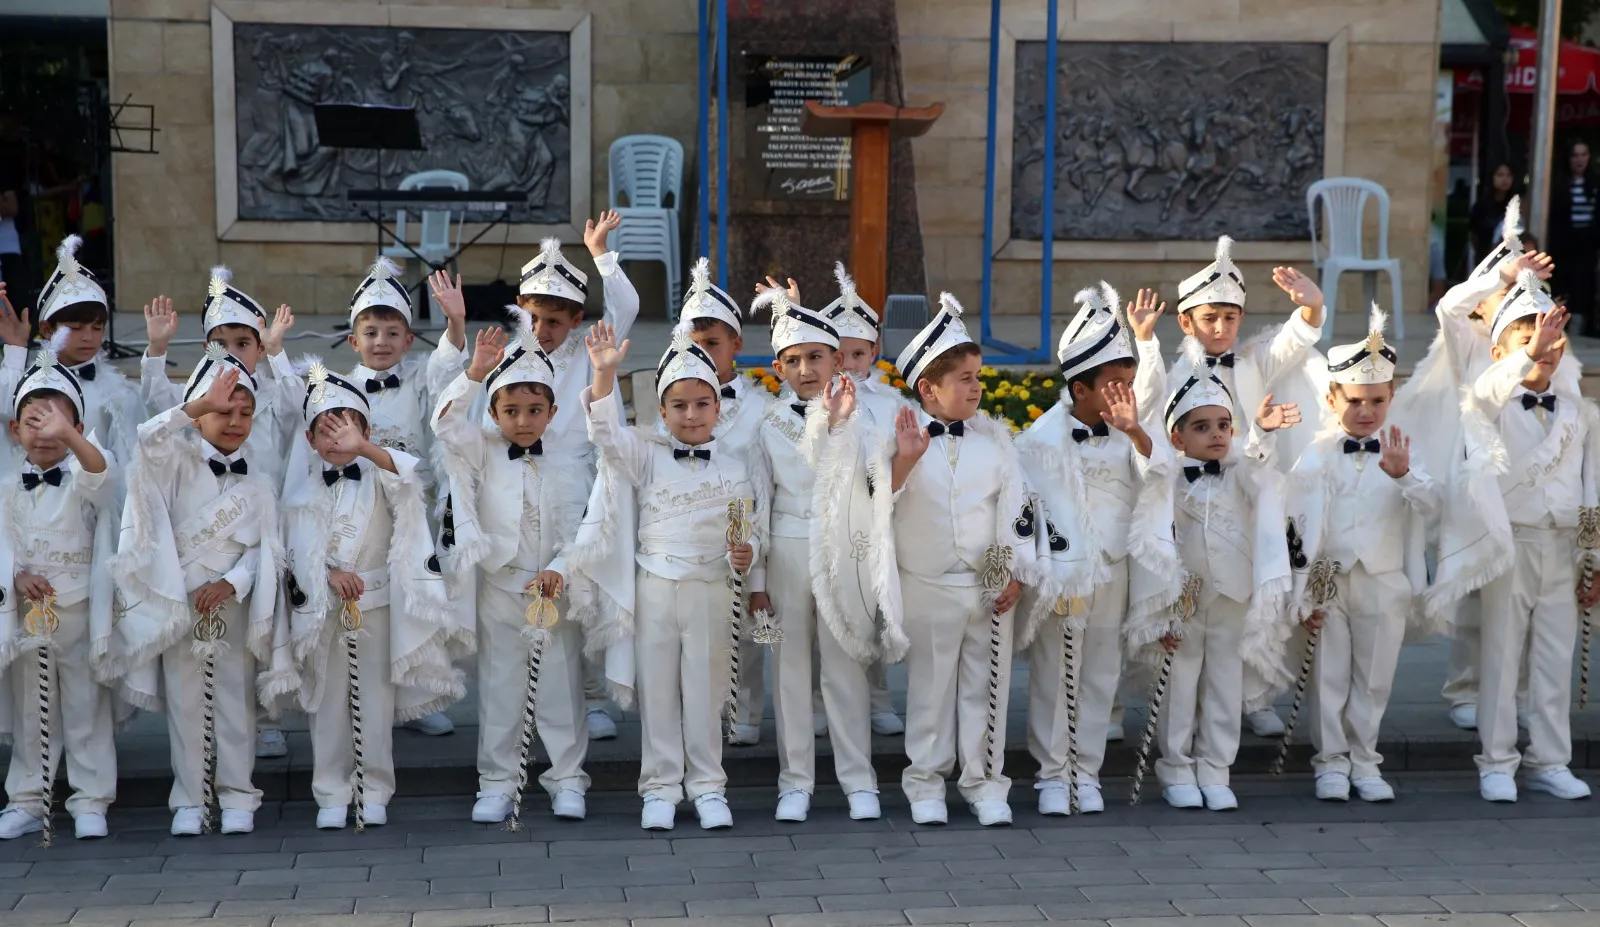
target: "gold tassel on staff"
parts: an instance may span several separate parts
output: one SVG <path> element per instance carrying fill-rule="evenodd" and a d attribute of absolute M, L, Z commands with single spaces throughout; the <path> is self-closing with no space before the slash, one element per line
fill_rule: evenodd
<path fill-rule="evenodd" d="M 1164 651 L 1157 678 L 1147 708 L 1147 722 L 1141 738 L 1130 796 L 1130 805 L 1138 805 L 1142 797 L 1142 786 L 1149 764 L 1154 739 L 1157 732 L 1160 714 L 1170 680 L 1173 657 L 1173 651 Z M 1191 620 L 1196 612 L 1203 583 L 1198 575 L 1189 574 L 1185 578 L 1180 595 L 1173 607 L 1174 612 L 1180 621 L 1180 626 Z"/>
<path fill-rule="evenodd" d="M 39 747 L 41 762 L 43 814 L 40 847 L 50 847 L 53 842 L 53 794 L 54 772 L 52 765 L 51 723 L 52 685 L 51 649 L 54 635 L 59 629 L 59 619 L 53 595 L 47 595 L 41 601 L 27 600 L 28 610 L 24 619 L 24 629 L 31 642 L 36 644 L 39 721 Z"/>
<path fill-rule="evenodd" d="M 215 803 L 215 780 L 217 756 L 216 727 L 216 657 L 224 642 L 227 626 L 220 606 L 199 614 L 192 628 L 193 639 L 192 652 L 202 660 L 203 692 L 203 717 L 202 819 L 201 824 L 203 834 L 212 831 L 212 810 Z"/>
<path fill-rule="evenodd" d="M 1581 587 L 1587 594 L 1592 590 L 1595 576 L 1595 551 L 1600 545 L 1600 507 L 1580 507 L 1579 516 L 1578 544 L 1583 553 Z M 1580 679 L 1578 708 L 1586 708 L 1589 685 L 1589 674 L 1592 630 L 1591 623 L 1591 609 L 1583 609 L 1582 616 Z"/>
<path fill-rule="evenodd" d="M 365 805 L 364 750 L 362 707 L 359 676 L 358 641 L 362 627 L 362 614 L 355 601 L 345 601 L 342 606 L 340 618 L 347 659 L 348 685 L 347 701 L 352 730 L 353 769 L 352 774 L 352 787 L 356 833 L 365 832 Z"/>
<path fill-rule="evenodd" d="M 730 579 L 733 595 L 730 618 L 729 675 L 724 715 L 727 736 L 731 742 L 738 719 L 738 695 L 741 677 L 739 653 L 745 604 L 744 573 L 732 568 Z M 753 533 L 753 527 L 749 518 L 751 502 L 743 498 L 735 498 L 728 503 L 728 526 L 725 537 L 729 547 L 736 548 L 748 543 Z"/>
<path fill-rule="evenodd" d="M 1281 776 L 1284 772 L 1291 741 L 1314 664 L 1321 631 L 1321 626 L 1309 631 L 1306 647 L 1297 681 L 1295 694 L 1276 757 L 1270 769 L 1271 776 Z M 1320 558 L 1312 565 L 1308 585 L 1317 610 L 1320 611 L 1337 596 L 1335 577 L 1342 567 L 1339 561 Z"/>
<path fill-rule="evenodd" d="M 994 779 L 1002 764 L 1004 743 L 997 744 L 1002 696 L 1002 671 L 1008 664 L 1010 655 L 1005 652 L 1003 633 L 1004 614 L 991 614 L 988 701 L 984 741 L 985 779 Z M 981 580 L 984 591 L 982 602 L 992 609 L 995 602 L 1004 592 L 1013 578 L 1012 564 L 1014 556 L 1013 548 L 1006 546 L 993 545 L 986 549 Z M 1002 757 L 996 760 L 997 745 Z"/>
<path fill-rule="evenodd" d="M 539 586 L 535 583 L 529 585 L 528 593 L 534 597 L 525 610 L 525 624 L 520 633 L 529 645 L 528 668 L 520 745 L 517 785 L 513 794 L 511 812 L 504 829 L 515 834 L 523 829 L 520 819 L 523 794 L 527 784 L 534 739 L 537 733 L 536 716 L 539 680 L 544 649 L 552 632 L 559 620 L 559 610 L 553 598 L 545 596 Z"/>

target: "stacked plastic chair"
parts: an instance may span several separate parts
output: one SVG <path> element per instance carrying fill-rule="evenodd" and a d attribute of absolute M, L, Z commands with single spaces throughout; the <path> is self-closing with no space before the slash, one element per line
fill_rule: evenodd
<path fill-rule="evenodd" d="M 683 162 L 683 146 L 673 138 L 656 135 L 632 135 L 619 138 L 609 148 L 609 186 L 610 206 L 621 214 L 624 221 L 611 238 L 612 247 L 624 261 L 660 261 L 665 267 L 669 309 L 675 320 L 677 296 L 680 292 L 682 260 L 679 228 Z"/>

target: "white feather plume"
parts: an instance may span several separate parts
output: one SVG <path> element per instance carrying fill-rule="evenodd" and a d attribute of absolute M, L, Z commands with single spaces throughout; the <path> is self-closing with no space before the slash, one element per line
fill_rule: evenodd
<path fill-rule="evenodd" d="M 1502 235 L 1504 241 L 1516 251 L 1520 252 L 1521 233 L 1524 231 L 1523 227 L 1520 195 L 1514 195 L 1508 201 L 1503 220 Z"/>
<path fill-rule="evenodd" d="M 941 293 L 939 299 L 941 311 L 956 317 L 960 317 L 963 312 L 963 308 L 961 304 L 954 295 L 947 291 Z"/>
<path fill-rule="evenodd" d="M 1219 264 L 1232 262 L 1231 255 L 1231 249 L 1234 244 L 1234 240 L 1230 236 L 1223 235 L 1218 238 L 1215 253 L 1215 261 Z"/>
<path fill-rule="evenodd" d="M 531 314 L 517 305 L 509 304 L 505 307 L 509 316 L 515 321 L 517 337 L 522 348 L 526 353 L 532 353 L 540 349 Z"/>
<path fill-rule="evenodd" d="M 674 327 L 671 334 L 674 340 L 680 335 L 687 339 L 692 340 L 693 326 L 693 321 L 686 319 L 681 319 Z"/>
<path fill-rule="evenodd" d="M 1536 272 L 1530 268 L 1525 268 L 1519 272 L 1517 279 L 1518 285 L 1526 291 L 1530 293 L 1534 292 L 1541 288 L 1542 284 Z"/>
<path fill-rule="evenodd" d="M 1188 377 L 1194 377 L 1207 370 L 1206 355 L 1204 347 L 1198 339 L 1191 336 L 1186 337 L 1180 349 L 1181 360 L 1188 366 Z"/>
<path fill-rule="evenodd" d="M 222 362 L 228 357 L 230 352 L 219 342 L 207 342 L 205 349 L 205 354 L 207 358 L 215 362 Z"/>
<path fill-rule="evenodd" d="M 297 376 L 304 378 L 309 376 L 313 368 L 322 367 L 324 376 L 328 373 L 320 355 L 308 353 L 291 363 L 291 368 Z"/>
<path fill-rule="evenodd" d="M 561 243 L 559 239 L 551 237 L 542 240 L 540 258 L 549 266 L 553 266 L 561 255 Z"/>
<path fill-rule="evenodd" d="M 1374 333 L 1381 335 L 1385 332 L 1388 320 L 1388 315 L 1375 300 L 1371 305 L 1369 317 L 1369 334 Z"/>
<path fill-rule="evenodd" d="M 1106 281 L 1101 281 L 1102 296 L 1109 306 L 1118 326 L 1122 329 L 1127 330 L 1131 327 L 1125 306 L 1121 301 L 1119 292 Z"/>
<path fill-rule="evenodd" d="M 223 296 L 232 278 L 232 273 L 226 266 L 218 265 L 211 269 L 208 292 L 211 297 L 219 298 Z"/>
<path fill-rule="evenodd" d="M 76 234 L 72 234 L 65 237 L 58 246 L 56 253 L 58 264 L 57 270 L 65 275 L 76 275 L 80 269 L 77 253 L 82 243 L 82 238 Z"/>
<path fill-rule="evenodd" d="M 771 307 L 772 318 L 776 318 L 786 312 L 791 304 L 784 289 L 776 287 L 771 287 L 758 294 L 750 305 L 749 311 L 752 316 L 760 309 Z"/>
<path fill-rule="evenodd" d="M 1073 296 L 1073 301 L 1082 306 L 1087 306 L 1094 310 L 1098 310 L 1103 299 L 1103 293 L 1099 288 L 1091 286 L 1080 290 Z"/>
<path fill-rule="evenodd" d="M 673 336 L 669 350 L 679 352 L 688 352 L 694 345 L 694 343 L 687 333 L 679 328 L 674 330 Z"/>
<path fill-rule="evenodd" d="M 401 270 L 397 264 L 388 257 L 380 255 L 369 269 L 369 276 L 378 281 L 389 279 L 398 279 L 401 274 Z"/>
<path fill-rule="evenodd" d="M 690 291 L 694 293 L 704 293 L 710 288 L 709 258 L 702 256 L 696 262 L 691 271 Z"/>
<path fill-rule="evenodd" d="M 49 339 L 44 343 L 35 359 L 35 364 L 42 368 L 52 367 L 61 363 L 60 356 L 72 334 L 72 330 L 63 324 L 58 327 Z"/>
<path fill-rule="evenodd" d="M 834 272 L 835 277 L 844 305 L 852 307 L 859 299 L 855 282 L 846 269 L 845 265 L 841 262 L 836 262 Z"/>

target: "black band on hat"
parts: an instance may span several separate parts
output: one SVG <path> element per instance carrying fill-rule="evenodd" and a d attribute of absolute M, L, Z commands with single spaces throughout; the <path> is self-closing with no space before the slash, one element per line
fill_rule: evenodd
<path fill-rule="evenodd" d="M 1095 344 L 1073 356 L 1060 362 L 1060 367 L 1064 375 L 1072 367 L 1091 357 L 1112 343 L 1121 332 L 1120 325 L 1113 325 L 1106 332 Z"/>
<path fill-rule="evenodd" d="M 349 307 L 353 309 L 362 295 L 378 282 L 378 278 L 369 275 L 358 287 L 351 299 Z M 402 284 L 394 278 L 386 276 L 382 278 L 394 288 L 405 302 L 408 310 L 411 306 L 410 294 Z"/>
<path fill-rule="evenodd" d="M 1189 380 L 1175 392 L 1168 404 L 1163 418 L 1170 418 L 1179 403 L 1192 389 L 1203 381 L 1199 376 L 1191 376 Z M 1215 381 L 1232 402 L 1234 396 L 1221 379 L 1212 374 L 1207 374 L 1206 379 Z"/>
<path fill-rule="evenodd" d="M 1187 293 L 1180 293 L 1179 303 L 1186 301 L 1224 276 L 1228 277 L 1238 285 L 1243 293 L 1247 291 L 1241 275 L 1234 273 L 1226 273 L 1219 270 L 1213 272 L 1208 278 L 1196 286 Z"/>
<path fill-rule="evenodd" d="M 680 353 L 688 353 L 696 356 L 715 372 L 716 364 L 699 345 L 692 343 Z M 680 351 L 676 349 L 669 349 L 658 365 L 657 372 L 658 380 L 672 360 L 679 355 Z"/>
<path fill-rule="evenodd" d="M 54 293 L 66 279 L 67 275 L 58 267 L 53 273 L 38 297 L 37 304 L 41 311 L 49 302 Z M 77 270 L 77 275 L 95 283 L 99 282 L 93 273 L 80 265 Z"/>
<path fill-rule="evenodd" d="M 1343 371 L 1355 365 L 1370 356 L 1370 352 L 1364 346 L 1360 351 L 1338 364 L 1329 366 L 1330 373 Z M 1378 354 L 1393 364 L 1397 361 L 1397 356 L 1394 350 L 1386 344 Z"/>
<path fill-rule="evenodd" d="M 194 376 L 192 385 L 186 389 L 183 395 L 183 400 L 186 404 L 192 397 L 196 389 L 205 379 L 205 375 L 213 364 L 222 363 L 231 363 L 239 369 L 242 378 L 248 380 L 250 391 L 255 392 L 258 384 L 254 376 L 248 371 L 240 360 L 230 353 L 224 355 L 219 359 L 214 359 L 208 354 L 204 359 L 201 366 Z"/>
<path fill-rule="evenodd" d="M 81 408 L 87 404 L 80 382 L 70 369 L 58 363 L 53 367 L 62 374 L 75 391 L 79 400 L 78 404 Z M 11 404 L 14 409 L 21 396 L 29 378 L 43 369 L 42 365 L 34 364 L 26 370 L 14 391 Z"/>
<path fill-rule="evenodd" d="M 208 295 L 202 311 L 208 310 L 216 302 L 224 298 L 230 298 L 266 322 L 266 316 L 264 311 L 254 299 L 228 285 L 220 296 Z"/>
<path fill-rule="evenodd" d="M 837 340 L 839 336 L 837 330 L 819 314 L 803 312 L 791 306 L 783 313 L 784 317 L 793 318 L 802 323 L 821 330 Z"/>
<path fill-rule="evenodd" d="M 547 264 L 542 262 L 536 264 L 526 273 L 522 275 L 520 283 L 525 283 L 541 273 L 549 266 L 586 296 L 588 292 L 586 284 L 581 280 L 570 270 L 562 264 Z"/>
<path fill-rule="evenodd" d="M 949 325 L 954 316 L 948 313 L 941 312 L 940 317 L 926 339 L 911 355 L 903 373 L 909 376 L 916 370 L 933 345 L 937 342 Z"/>
<path fill-rule="evenodd" d="M 826 314 L 826 318 L 834 319 L 848 312 L 853 312 L 877 331 L 880 323 L 868 314 L 866 309 L 854 302 L 848 305 L 841 305 Z"/>
<path fill-rule="evenodd" d="M 485 377 L 485 388 L 492 393 L 494 381 L 506 372 L 520 360 L 530 353 L 520 345 L 512 354 L 508 356 L 492 371 Z M 547 356 L 541 351 L 534 355 L 536 359 L 544 362 L 552 377 L 554 376 L 554 366 Z"/>
<path fill-rule="evenodd" d="M 324 384 L 336 385 L 346 390 L 361 400 L 362 405 L 370 411 L 370 404 L 363 393 L 349 381 L 330 372 L 324 379 Z M 311 392 L 309 389 L 302 405 L 302 416 L 309 410 L 311 399 Z"/>
<path fill-rule="evenodd" d="M 710 296 L 725 307 L 737 319 L 741 317 L 743 311 L 728 296 L 719 289 L 711 286 L 709 286 L 703 291 L 703 295 Z M 685 308 L 687 305 L 688 300 L 685 300 Z"/>

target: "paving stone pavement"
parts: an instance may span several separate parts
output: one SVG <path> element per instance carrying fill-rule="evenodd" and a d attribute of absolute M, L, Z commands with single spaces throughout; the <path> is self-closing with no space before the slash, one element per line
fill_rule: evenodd
<path fill-rule="evenodd" d="M 913 826 L 896 788 L 886 782 L 883 821 L 851 822 L 836 790 L 819 793 L 810 821 L 797 825 L 773 822 L 770 789 L 734 792 L 735 828 L 714 834 L 699 830 L 686 804 L 672 833 L 639 831 L 635 795 L 592 794 L 588 822 L 555 822 L 535 797 L 521 833 L 468 822 L 470 798 L 401 798 L 390 807 L 390 825 L 363 833 L 317 831 L 307 802 L 268 803 L 251 835 L 172 839 L 162 808 L 113 809 L 108 840 L 74 842 L 64 815 L 55 847 L 39 848 L 32 836 L 0 845 L 0 927 L 65 924 L 101 927 L 489 927 L 539 923 L 599 927 L 789 927 L 1058 922 L 1083 927 L 1596 927 L 1600 920 L 1600 805 L 1529 795 L 1516 805 L 1490 805 L 1477 799 L 1468 773 L 1396 776 L 1399 799 L 1390 805 L 1320 803 L 1311 798 L 1309 777 L 1239 779 L 1242 809 L 1230 814 L 1172 810 L 1157 801 L 1129 808 L 1126 781 L 1107 781 L 1108 811 L 1081 819 L 1041 818 L 1024 782 L 1014 789 L 1016 825 L 985 830 L 957 806 L 947 827 Z"/>

